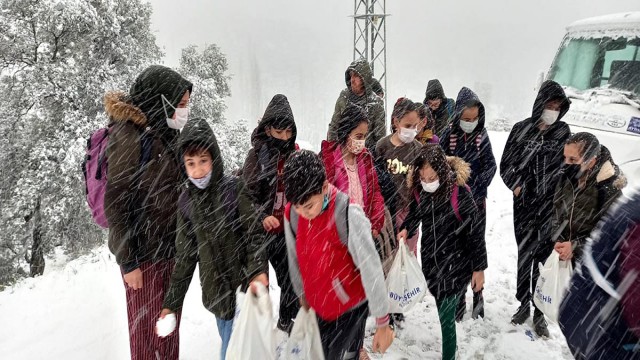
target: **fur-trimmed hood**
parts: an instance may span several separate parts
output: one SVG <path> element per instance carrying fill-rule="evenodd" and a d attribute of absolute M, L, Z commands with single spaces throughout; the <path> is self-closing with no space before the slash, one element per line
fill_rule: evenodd
<path fill-rule="evenodd" d="M 613 188 L 621 190 L 627 185 L 627 179 L 613 159 L 610 152 L 606 146 L 601 145 L 596 164 L 590 175 L 588 175 L 587 183 L 591 185 L 604 186 L 612 186 Z"/>
<path fill-rule="evenodd" d="M 471 175 L 471 169 L 470 165 L 466 162 L 462 158 L 454 156 L 446 156 L 446 160 L 451 170 L 451 177 L 454 181 L 456 186 L 462 186 L 466 185 Z M 412 188 L 417 181 L 414 182 L 414 176 L 420 176 L 416 173 L 420 170 L 414 168 L 407 176 L 407 187 Z"/>
<path fill-rule="evenodd" d="M 145 127 L 149 124 L 147 118 L 141 110 L 127 101 L 128 95 L 123 91 L 110 91 L 105 94 L 104 99 L 104 103 L 105 111 L 111 120 L 115 122 L 121 122 L 132 121 L 136 126 Z"/>
<path fill-rule="evenodd" d="M 471 168 L 469 164 L 459 157 L 451 156 L 447 156 L 447 161 L 450 167 L 455 178 L 456 185 L 460 186 L 464 186 L 470 178 L 471 172 Z"/>

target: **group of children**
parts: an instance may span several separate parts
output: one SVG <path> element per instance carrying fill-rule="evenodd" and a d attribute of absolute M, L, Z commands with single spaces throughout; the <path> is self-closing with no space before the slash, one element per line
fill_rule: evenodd
<path fill-rule="evenodd" d="M 189 284 L 198 263 L 205 307 L 215 314 L 222 343 L 221 356 L 224 360 L 234 320 L 236 288 L 248 290 L 255 280 L 268 285 L 268 261 L 273 265 L 281 292 L 277 328 L 289 333 L 299 308 L 314 308 L 326 359 L 354 359 L 362 357 L 366 318 L 370 315 L 377 318 L 372 350 L 385 352 L 394 339 L 394 327 L 403 325 L 403 314 L 388 314 L 388 297 L 384 278 L 390 258 L 402 237 L 413 253 L 418 255 L 418 229 L 421 225 L 420 259 L 430 292 L 435 298 L 441 325 L 443 359 L 454 359 L 457 347 L 455 325 L 466 314 L 465 292 L 470 285 L 473 291 L 472 318 L 484 317 L 483 285 L 487 259 L 485 240 L 487 190 L 497 169 L 485 123 L 485 108 L 475 93 L 467 88 L 461 89 L 455 102 L 446 98 L 438 80 L 430 81 L 422 104 L 403 97 L 395 102 L 391 116 L 391 134 L 384 136 L 384 112 L 380 118 L 381 99 L 373 92 L 369 65 L 360 61 L 352 63 L 345 73 L 347 88 L 340 94 L 326 141 L 322 142 L 320 154 L 298 149 L 296 142 L 297 129 L 290 103 L 284 95 L 275 95 L 251 136 L 252 147 L 238 176 L 225 175 L 215 135 L 204 119 L 189 119 L 179 135 L 173 125 L 186 105 L 177 100 L 189 97 L 191 86 L 165 92 L 151 81 L 144 82 L 150 93 L 162 95 L 161 109 L 145 113 L 144 104 L 129 103 L 132 113 L 163 118 L 154 129 L 160 135 L 158 159 L 172 158 L 190 181 L 162 185 L 166 166 L 158 171 L 155 182 L 142 191 L 152 197 L 163 191 L 172 191 L 176 217 L 175 256 L 168 252 L 164 258 L 176 260 L 173 272 L 154 296 L 162 294 L 160 318 L 173 313 L 178 317 Z M 130 260 L 140 259 L 141 249 L 154 233 L 144 238 L 129 235 L 126 246 L 136 239 L 135 255 L 119 259 L 127 289 L 130 321 L 140 309 L 129 302 L 129 294 L 144 286 L 134 287 L 131 272 L 138 268 Z M 137 148 L 136 141 L 114 143 L 110 149 Z M 126 192 L 134 187 L 116 187 L 118 177 L 110 174 L 112 191 Z M 159 353 L 154 353 L 161 358 L 176 358 L 176 352 Z M 130 325 L 130 337 L 139 329 Z M 157 224 L 148 220 L 146 231 Z M 177 342 L 177 331 L 168 337 Z"/>
<path fill-rule="evenodd" d="M 297 130 L 291 107 L 285 95 L 275 95 L 252 135 L 252 145 L 239 176 L 225 175 L 216 137 L 204 119 L 187 119 L 191 86 L 172 70 L 158 66 L 142 74 L 132 88 L 158 100 L 151 109 L 148 102 L 135 103 L 126 94 L 110 95 L 109 116 L 119 115 L 131 138 L 121 139 L 116 131 L 110 138 L 108 150 L 110 163 L 126 162 L 128 172 L 110 168 L 107 194 L 121 192 L 111 203 L 127 199 L 126 208 L 135 208 L 134 187 L 155 207 L 159 194 L 168 191 L 174 204 L 163 202 L 165 211 L 175 209 L 175 241 L 163 255 L 171 277 L 146 270 L 141 264 L 157 264 L 158 253 L 150 254 L 148 242 L 157 232 L 157 222 L 171 220 L 133 217 L 136 234 L 115 233 L 116 225 L 130 226 L 124 218 L 119 224 L 112 211 L 107 211 L 111 229 L 110 244 L 118 257 L 127 291 L 131 339 L 145 339 L 150 330 L 141 328 L 140 320 L 159 304 L 154 300 L 161 296 L 160 320 L 172 313 L 179 327 L 180 311 L 195 268 L 199 265 L 204 306 L 215 314 L 222 343 L 221 356 L 224 360 L 233 324 L 236 289 L 248 290 L 252 282 L 268 283 L 268 261 L 272 264 L 281 290 L 278 328 L 289 333 L 300 307 L 315 309 L 326 359 L 359 359 L 363 345 L 366 319 L 370 314 L 377 319 L 373 350 L 383 352 L 392 344 L 394 326 L 402 325 L 402 314 L 389 314 L 383 266 L 395 252 L 381 253 L 382 241 L 396 249 L 399 237 L 404 237 L 415 255 L 417 251 L 417 229 L 421 221 L 424 229 L 421 256 L 431 291 L 436 297 L 444 335 L 443 358 L 455 357 L 455 312 L 469 283 L 477 293 L 482 290 L 486 256 L 480 218 L 469 183 L 470 167 L 459 159 L 448 161 L 434 131 L 434 122 L 426 105 L 402 98 L 397 101 L 392 112 L 392 135 L 384 136 L 384 114 L 372 119 L 383 107 L 361 74 L 369 68 L 366 62 L 352 64 L 346 72 L 347 86 L 337 105 L 328 141 L 323 142 L 320 154 L 299 150 L 295 142 Z M 113 157 L 140 147 L 136 126 L 144 128 L 158 144 L 146 169 L 150 180 L 134 185 L 135 156 Z M 177 357 L 177 331 L 151 345 L 132 340 L 132 358 L 147 358 L 149 353 L 165 358 Z M 487 142 L 482 104 L 474 98 L 457 107 L 455 121 L 480 121 L 476 132 Z M 185 174 L 188 181 L 168 183 L 161 159 Z M 133 295 L 139 295 L 150 291 L 155 303 L 138 304 L 132 301 Z M 172 85 L 187 84 L 179 89 L 167 88 L 168 74 L 178 79 Z M 493 159 L 479 161 L 480 166 L 496 166 Z M 147 280 L 151 277 L 160 285 L 150 289 Z M 468 136 L 456 133 L 461 147 Z"/>

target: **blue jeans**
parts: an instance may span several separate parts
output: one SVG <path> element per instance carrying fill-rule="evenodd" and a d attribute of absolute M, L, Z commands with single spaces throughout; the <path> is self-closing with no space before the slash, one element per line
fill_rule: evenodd
<path fill-rule="evenodd" d="M 218 330 L 222 341 L 220 355 L 220 360 L 225 360 L 226 356 L 226 353 L 229 342 L 231 336 L 233 324 L 233 320 L 224 320 L 216 317 L 216 321 Z"/>

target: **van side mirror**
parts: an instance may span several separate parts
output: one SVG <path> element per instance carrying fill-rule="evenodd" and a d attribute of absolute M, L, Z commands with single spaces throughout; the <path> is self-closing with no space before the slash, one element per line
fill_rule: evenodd
<path fill-rule="evenodd" d="M 545 73 L 544 71 L 540 71 L 537 75 L 536 81 L 535 84 L 535 92 L 539 91 L 540 88 L 545 79 Z"/>

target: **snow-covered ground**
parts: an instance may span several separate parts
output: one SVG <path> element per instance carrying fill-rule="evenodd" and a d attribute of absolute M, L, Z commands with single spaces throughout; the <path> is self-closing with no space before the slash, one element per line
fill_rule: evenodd
<path fill-rule="evenodd" d="M 126 359 L 129 355 L 124 288 L 118 268 L 106 247 L 101 247 L 92 254 L 70 262 L 59 256 L 49 262 L 44 276 L 26 280 L 0 293 L 0 359 Z M 525 332 L 531 325 L 531 319 L 525 326 L 512 326 L 509 319 L 519 304 L 515 299 L 516 279 L 516 245 L 513 234 L 511 194 L 497 175 L 490 189 L 488 204 L 487 242 L 489 267 L 485 274 L 485 282 L 486 320 L 471 320 L 468 316 L 457 326 L 459 359 L 572 359 L 558 325 L 550 324 L 551 339 L 533 341 Z M 428 297 L 408 314 L 404 329 L 397 332 L 397 337 L 386 355 L 371 355 L 376 359 L 440 359 L 441 338 L 437 311 L 432 297 Z M 181 340 L 180 359 L 218 359 L 220 342 L 213 315 L 204 309 L 201 302 L 199 283 L 196 279 L 187 294 L 180 333 Z M 490 132 L 494 153 L 499 161 L 508 133 Z M 278 296 L 279 290 L 275 287 L 271 293 L 274 298 Z M 370 347 L 372 338 L 370 334 L 365 343 Z M 466 299 L 469 307 L 472 298 L 469 292 Z"/>

